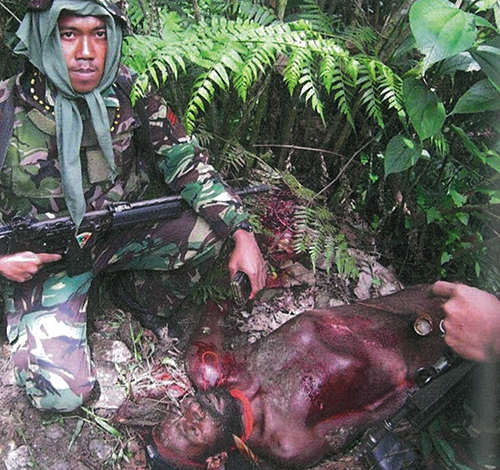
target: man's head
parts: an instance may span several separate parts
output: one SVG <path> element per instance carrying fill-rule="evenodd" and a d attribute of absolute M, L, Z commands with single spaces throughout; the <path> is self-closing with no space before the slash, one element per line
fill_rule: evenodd
<path fill-rule="evenodd" d="M 103 17 L 95 16 L 80 16 L 64 10 L 59 17 L 58 22 L 59 33 L 63 55 L 67 66 L 72 87 L 78 93 L 88 93 L 98 86 L 104 73 L 108 45 L 107 40 L 106 21 Z"/>
<path fill-rule="evenodd" d="M 180 468 L 189 470 L 199 468 L 204 468 L 206 459 L 220 452 L 228 450 L 234 446 L 233 435 L 240 436 L 243 430 L 242 419 L 242 412 L 239 402 L 223 389 L 216 389 L 208 392 L 197 394 L 194 398 L 187 400 L 179 415 L 172 414 L 166 417 L 153 431 L 153 439 L 160 457 L 172 464 L 172 468 Z"/>
<path fill-rule="evenodd" d="M 73 98 L 94 91 L 101 92 L 109 88 L 114 82 L 120 65 L 123 25 L 122 17 L 116 14 L 121 11 L 111 0 L 32 0 L 29 4 L 26 16 L 18 31 L 20 42 L 16 48 L 16 52 L 25 55 L 34 66 L 48 77 L 53 86 L 67 97 Z"/>

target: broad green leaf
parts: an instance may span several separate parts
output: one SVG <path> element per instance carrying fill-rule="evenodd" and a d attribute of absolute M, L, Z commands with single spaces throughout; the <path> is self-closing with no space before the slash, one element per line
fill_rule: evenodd
<path fill-rule="evenodd" d="M 449 262 L 453 257 L 452 255 L 446 252 L 443 252 L 441 258 L 441 265 L 443 265 Z"/>
<path fill-rule="evenodd" d="M 493 111 L 500 109 L 500 93 L 489 80 L 485 79 L 474 84 L 458 101 L 451 114 L 462 114 L 477 113 Z"/>
<path fill-rule="evenodd" d="M 456 207 L 462 207 L 467 201 L 467 197 L 462 195 L 457 191 L 453 189 L 450 192 L 450 194 L 454 203 Z"/>
<path fill-rule="evenodd" d="M 480 65 L 474 60 L 469 52 L 462 52 L 450 58 L 445 60 L 440 66 L 440 73 L 444 75 L 454 75 L 458 71 L 472 72 L 481 70 Z"/>
<path fill-rule="evenodd" d="M 496 152 L 492 151 L 486 157 L 486 164 L 491 168 L 500 173 L 500 157 Z"/>
<path fill-rule="evenodd" d="M 467 226 L 469 222 L 470 217 L 469 214 L 463 213 L 458 213 L 457 212 L 456 217 L 463 225 Z"/>
<path fill-rule="evenodd" d="M 471 54 L 481 67 L 482 70 L 497 88 L 500 91 L 500 48 L 487 45 L 482 45 L 470 50 Z"/>
<path fill-rule="evenodd" d="M 461 10 L 452 3 L 446 0 L 417 0 L 411 7 L 409 16 L 411 29 L 416 41 L 417 47 L 424 56 L 423 67 L 424 73 L 432 64 L 469 49 L 475 41 L 477 32 L 475 16 Z"/>
<path fill-rule="evenodd" d="M 407 78 L 403 84 L 403 89 L 405 101 L 405 106 L 411 122 L 422 141 L 437 134 L 441 129 L 446 117 L 444 105 L 440 102 L 435 94 L 431 91 L 420 81 L 413 78 Z"/>
<path fill-rule="evenodd" d="M 438 220 L 438 221 L 442 219 L 442 215 L 436 207 L 432 207 L 426 210 L 426 220 L 428 225 L 434 222 L 434 221 Z"/>
<path fill-rule="evenodd" d="M 422 149 L 420 146 L 410 139 L 401 135 L 399 135 L 391 139 L 384 154 L 384 162 L 385 174 L 386 178 L 389 174 L 401 172 L 413 166 L 422 157 Z"/>

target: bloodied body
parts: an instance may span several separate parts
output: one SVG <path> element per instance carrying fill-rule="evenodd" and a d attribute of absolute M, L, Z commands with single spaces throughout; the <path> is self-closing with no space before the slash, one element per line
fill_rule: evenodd
<path fill-rule="evenodd" d="M 442 316 L 441 301 L 432 296 L 428 287 L 420 286 L 390 296 L 332 309 L 310 311 L 296 317 L 259 342 L 234 351 L 223 351 L 220 333 L 222 310 L 214 306 L 207 313 L 187 355 L 187 370 L 196 387 L 210 397 L 213 390 L 224 387 L 236 398 L 242 418 L 241 434 L 253 452 L 262 457 L 289 467 L 304 467 L 341 448 L 360 432 L 394 413 L 404 403 L 408 391 L 416 387 L 414 381 L 416 370 L 433 364 L 442 356 L 445 345 L 438 326 Z M 194 412 L 193 406 L 202 409 L 204 400 L 193 399 L 178 426 L 167 417 L 155 430 L 155 439 L 172 461 L 172 455 L 184 455 L 184 441 L 199 439 L 204 419 L 214 419 L 214 415 L 206 410 L 201 415 Z M 191 458 L 200 465 L 208 455 L 218 449 L 210 448 L 213 437 L 204 436 L 207 446 Z M 220 422 L 229 417 L 223 413 L 224 403 L 218 405 Z M 221 439 L 222 434 L 213 426 L 212 431 Z M 184 439 L 171 438 L 180 432 Z M 183 462 L 183 468 L 191 468 L 189 462 Z M 419 327 L 423 322 L 426 326 L 423 331 Z M 233 399 L 228 395 L 222 402 Z"/>

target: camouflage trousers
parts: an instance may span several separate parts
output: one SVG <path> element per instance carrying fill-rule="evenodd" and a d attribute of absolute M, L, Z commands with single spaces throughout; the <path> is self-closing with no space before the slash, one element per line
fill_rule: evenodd
<path fill-rule="evenodd" d="M 12 356 L 17 384 L 26 390 L 27 395 L 36 408 L 47 410 L 71 411 L 80 406 L 88 397 L 96 382 L 96 376 L 87 340 L 87 309 L 90 288 L 95 277 L 104 272 L 121 272 L 132 271 L 135 279 L 140 285 L 136 292 L 142 292 L 144 304 L 160 314 L 165 314 L 179 304 L 220 251 L 222 242 L 202 219 L 191 212 L 185 212 L 180 218 L 164 221 L 145 228 L 112 233 L 92 248 L 93 269 L 70 278 L 62 265 L 60 271 L 50 265 L 43 269 L 30 281 L 23 283 L 6 283 L 3 292 L 7 317 L 7 335 L 12 347 Z"/>

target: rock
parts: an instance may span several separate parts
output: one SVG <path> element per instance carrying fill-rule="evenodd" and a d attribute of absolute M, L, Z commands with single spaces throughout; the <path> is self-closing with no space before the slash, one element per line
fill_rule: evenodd
<path fill-rule="evenodd" d="M 93 357 L 96 362 L 103 361 L 121 364 L 128 362 L 132 358 L 132 354 L 124 343 L 120 341 L 99 338 L 93 346 Z"/>
<path fill-rule="evenodd" d="M 9 452 L 4 462 L 6 470 L 27 470 L 32 468 L 30 463 L 31 459 L 28 446 L 23 445 Z"/>
<path fill-rule="evenodd" d="M 52 440 L 56 440 L 62 438 L 65 434 L 64 430 L 62 428 L 59 424 L 53 424 L 48 425 L 44 428 L 45 430 L 45 434 L 48 438 Z"/>
<path fill-rule="evenodd" d="M 9 368 L 6 372 L 2 374 L 1 379 L 1 384 L 4 386 L 11 386 L 16 384 L 14 372 L 13 368 Z"/>
<path fill-rule="evenodd" d="M 106 387 L 111 387 L 117 384 L 119 379 L 120 374 L 112 363 L 106 362 L 97 362 L 96 365 L 96 371 L 97 379 L 101 388 Z"/>
<path fill-rule="evenodd" d="M 63 461 L 55 464 L 55 465 L 50 468 L 50 470 L 73 470 L 73 467 L 68 464 L 68 462 Z"/>
<path fill-rule="evenodd" d="M 101 394 L 98 400 L 94 406 L 97 409 L 112 411 L 117 410 L 123 402 L 127 399 L 127 395 L 121 386 L 116 385 L 112 387 L 101 387 Z"/>
<path fill-rule="evenodd" d="M 104 461 L 108 459 L 112 456 L 113 450 L 112 446 L 100 439 L 94 439 L 89 442 L 89 451 L 100 461 Z"/>
<path fill-rule="evenodd" d="M 116 411 L 126 399 L 127 395 L 122 384 L 120 384 L 120 373 L 116 366 L 116 363 L 100 361 L 96 363 L 96 374 L 100 389 L 100 394 L 97 401 L 94 405 L 96 409 L 112 411 Z"/>

